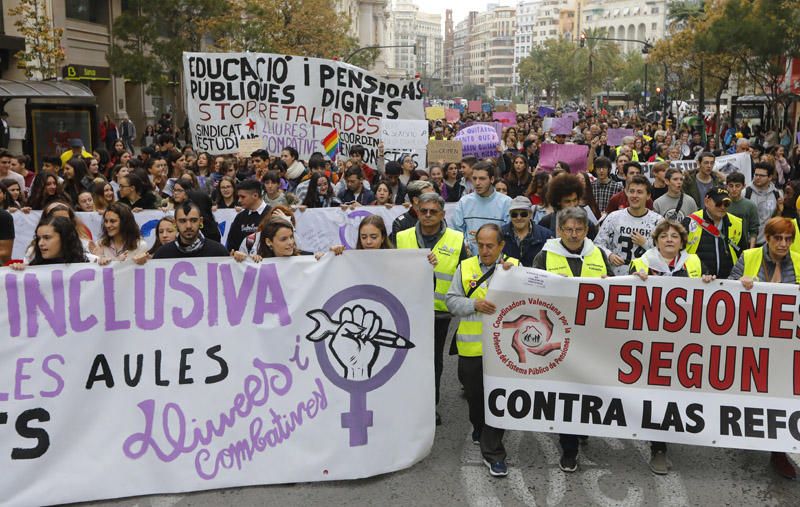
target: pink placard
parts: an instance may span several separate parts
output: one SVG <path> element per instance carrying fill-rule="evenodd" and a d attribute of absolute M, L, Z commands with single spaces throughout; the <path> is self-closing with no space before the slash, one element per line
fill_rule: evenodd
<path fill-rule="evenodd" d="M 516 125 L 517 121 L 517 116 L 515 112 L 493 112 L 493 120 L 501 123 L 504 127 L 508 127 Z"/>
<path fill-rule="evenodd" d="M 445 114 L 445 118 L 448 123 L 458 122 L 460 119 L 460 111 L 457 109 L 453 109 L 447 108 Z"/>
<path fill-rule="evenodd" d="M 468 100 L 468 111 L 478 113 L 482 112 L 482 101 L 478 100 L 474 101 L 470 100 L 469 102 Z"/>
<path fill-rule="evenodd" d="M 573 123 L 571 118 L 559 117 L 561 118 L 554 118 L 552 126 L 552 131 L 553 135 L 564 135 L 568 136 L 573 134 Z"/>
<path fill-rule="evenodd" d="M 557 162 L 561 161 L 569 164 L 571 173 L 576 173 L 585 172 L 587 168 L 589 148 L 587 145 L 545 143 L 540 146 L 540 153 L 539 166 L 546 171 L 552 171 Z"/>
<path fill-rule="evenodd" d="M 607 146 L 620 146 L 622 143 L 622 139 L 627 136 L 633 136 L 635 132 L 631 129 L 619 129 L 609 128 L 607 135 Z"/>

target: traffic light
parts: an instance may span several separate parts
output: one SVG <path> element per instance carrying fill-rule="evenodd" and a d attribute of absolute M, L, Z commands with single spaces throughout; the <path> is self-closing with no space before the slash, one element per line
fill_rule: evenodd
<path fill-rule="evenodd" d="M 585 32 L 581 32 L 579 39 L 580 43 L 580 47 L 583 48 L 585 47 L 586 37 L 586 36 Z"/>

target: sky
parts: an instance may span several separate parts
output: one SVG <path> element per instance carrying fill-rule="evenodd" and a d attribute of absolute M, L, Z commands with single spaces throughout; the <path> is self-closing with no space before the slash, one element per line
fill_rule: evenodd
<path fill-rule="evenodd" d="M 500 5 L 515 6 L 518 2 L 509 0 L 504 1 L 496 0 L 492 2 L 485 0 L 413 0 L 415 4 L 419 6 L 421 11 L 441 14 L 443 24 L 445 16 L 445 10 L 449 8 L 453 10 L 453 19 L 455 24 L 466 18 L 470 11 L 485 11 L 488 3 L 496 3 Z"/>

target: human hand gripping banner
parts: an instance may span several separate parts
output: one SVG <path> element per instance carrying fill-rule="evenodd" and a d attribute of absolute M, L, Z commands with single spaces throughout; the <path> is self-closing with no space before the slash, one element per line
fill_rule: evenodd
<path fill-rule="evenodd" d="M 496 314 L 484 318 L 484 381 L 486 423 L 499 428 L 647 440 L 732 448 L 795 452 L 800 446 L 800 321 L 797 310 L 800 296 L 797 285 L 758 283 L 749 292 L 737 281 L 715 281 L 709 284 L 685 278 L 649 277 L 645 282 L 633 277 L 599 279 L 559 277 L 536 269 L 516 268 L 495 273 L 487 297 L 497 308 Z"/>
<path fill-rule="evenodd" d="M 429 453 L 434 437 L 433 321 L 430 267 L 421 251 L 349 252 L 317 262 L 308 257 L 239 264 L 227 259 L 194 259 L 190 261 L 152 261 L 143 266 L 124 264 L 99 267 L 89 264 L 31 267 L 22 272 L 0 269 L 0 468 L 0 496 L 4 505 L 40 505 L 161 493 L 172 493 L 262 484 L 351 479 L 378 475 L 411 466 Z"/>

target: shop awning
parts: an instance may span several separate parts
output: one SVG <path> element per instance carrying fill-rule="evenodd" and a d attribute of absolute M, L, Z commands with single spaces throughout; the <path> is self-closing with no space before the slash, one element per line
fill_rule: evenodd
<path fill-rule="evenodd" d="M 93 99 L 95 94 L 86 86 L 78 82 L 53 80 L 47 81 L 22 81 L 0 80 L 0 100 L 4 103 L 13 99 L 45 99 L 52 98 L 67 99 L 71 98 L 78 99 Z"/>

